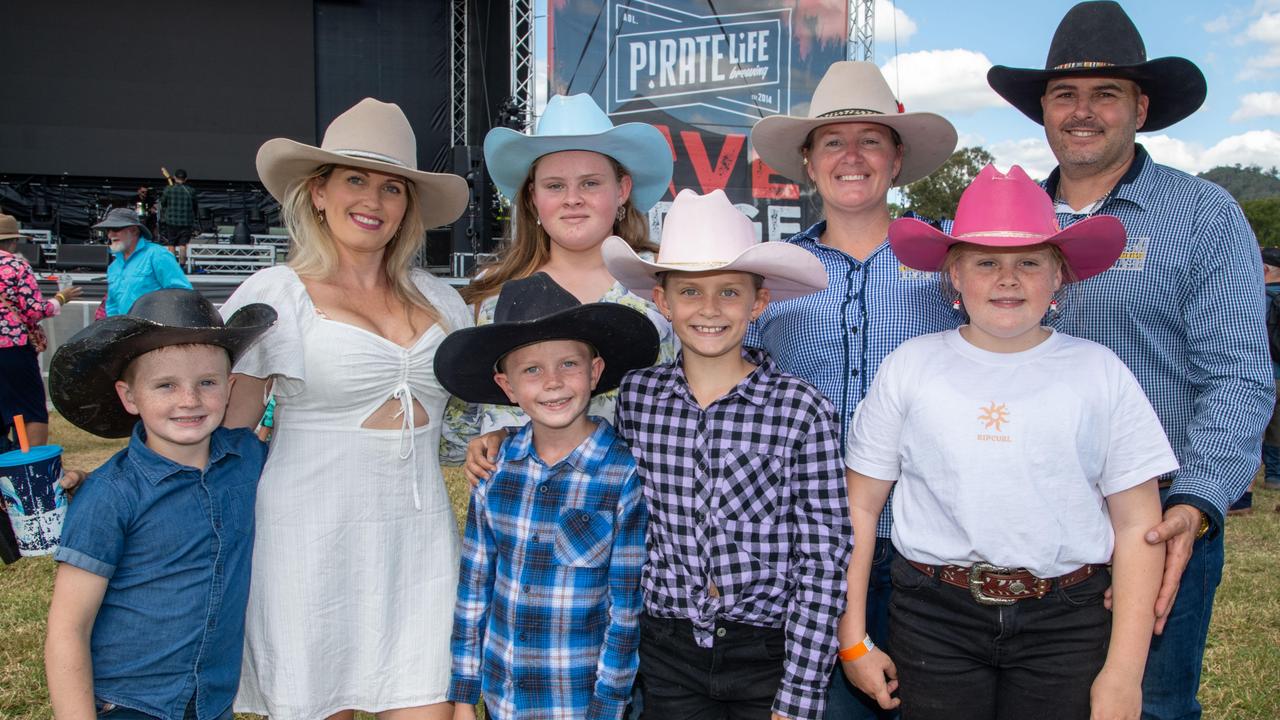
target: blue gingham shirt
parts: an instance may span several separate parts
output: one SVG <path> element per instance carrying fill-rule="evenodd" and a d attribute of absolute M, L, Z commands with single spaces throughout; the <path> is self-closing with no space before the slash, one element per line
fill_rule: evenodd
<path fill-rule="evenodd" d="M 744 344 L 766 349 L 783 370 L 809 382 L 832 401 L 841 423 L 840 444 L 842 448 L 856 406 L 863 399 L 882 360 L 906 339 L 959 327 L 962 318 L 941 295 L 936 273 L 917 271 L 900 263 L 886 240 L 862 261 L 819 241 L 827 225 L 823 220 L 786 241 L 812 252 L 827 269 L 828 287 L 819 293 L 770 304 L 749 330 Z M 887 501 L 877 526 L 877 537 L 891 537 L 892 501 Z"/>
<path fill-rule="evenodd" d="M 596 430 L 568 456 L 548 468 L 533 448 L 532 425 L 525 425 L 504 441 L 495 473 L 473 490 L 468 514 L 452 639 L 453 669 L 448 699 L 473 705 L 482 694 L 490 718 L 527 720 L 619 718 L 630 698 L 638 660 L 641 567 L 644 561 L 647 512 L 635 463 L 625 443 L 608 422 L 595 417 Z"/>
<path fill-rule="evenodd" d="M 825 692 L 837 650 L 836 626 L 844 605 L 846 567 L 851 546 L 847 496 L 836 422 L 831 402 L 806 382 L 782 372 L 764 352 L 748 348 L 743 354 L 758 367 L 725 395 L 703 409 L 690 391 L 679 357 L 675 363 L 630 372 L 621 383 L 617 414 L 618 431 L 634 449 L 650 510 L 648 558 L 643 577 L 645 611 L 655 617 L 690 620 L 698 646 L 712 648 L 717 619 L 785 630 L 784 674 L 772 711 L 795 720 L 823 717 Z"/>
<path fill-rule="evenodd" d="M 1127 231 L 1126 251 L 1111 269 L 1071 287 L 1053 324 L 1060 331 L 1101 343 L 1117 354 L 1135 375 L 1159 416 L 1180 464 L 1164 504 L 1192 504 L 1207 515 L 1215 529 L 1221 528 L 1226 510 L 1250 485 L 1259 464 L 1261 436 L 1272 412 L 1275 391 L 1265 329 L 1264 293 L 1258 245 L 1238 203 L 1220 186 L 1156 163 L 1139 144 L 1132 167 L 1116 186 L 1092 211 L 1120 218 Z M 1089 216 L 1059 205 L 1058 222 L 1064 228 Z M 1056 196 L 1058 173 L 1056 169 L 1045 183 L 1050 196 Z"/>

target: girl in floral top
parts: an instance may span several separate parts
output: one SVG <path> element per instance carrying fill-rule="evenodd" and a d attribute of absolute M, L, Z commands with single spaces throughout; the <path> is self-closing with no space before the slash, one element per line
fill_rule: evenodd
<path fill-rule="evenodd" d="M 59 292 L 49 301 L 40 293 L 35 275 L 26 259 L 16 253 L 18 241 L 22 239 L 16 219 L 8 215 L 0 215 L 0 427 L 11 427 L 13 415 L 23 415 L 27 425 L 28 436 L 33 445 L 46 445 L 48 437 L 48 417 L 44 387 L 38 363 L 38 351 L 42 350 L 43 336 L 38 327 L 40 320 L 58 315 L 63 304 L 80 295 L 80 288 L 68 288 Z"/>
<path fill-rule="evenodd" d="M 512 201 L 512 232 L 497 261 L 481 269 L 474 282 L 462 291 L 464 299 L 475 307 L 477 326 L 492 322 L 497 296 L 504 282 L 543 272 L 583 303 L 612 301 L 646 313 L 660 332 L 660 363 L 675 359 L 675 341 L 670 326 L 649 301 L 628 292 L 605 268 L 600 248 L 607 237 L 617 235 L 638 251 L 651 255 L 657 248 L 650 240 L 647 212 L 666 193 L 672 173 L 672 152 L 661 132 L 645 123 L 626 123 L 615 127 L 588 94 L 551 98 L 533 136 L 500 127 L 488 132 L 484 145 L 487 168 L 497 188 Z M 504 428 L 521 426 L 528 420 L 518 407 L 482 405 L 481 430 L 490 434 L 473 441 L 468 451 L 468 472 L 493 469 L 487 458 L 497 451 Z M 615 390 L 593 397 L 589 413 L 612 421 L 617 394 Z M 459 414 L 463 409 L 455 401 L 450 410 Z"/>

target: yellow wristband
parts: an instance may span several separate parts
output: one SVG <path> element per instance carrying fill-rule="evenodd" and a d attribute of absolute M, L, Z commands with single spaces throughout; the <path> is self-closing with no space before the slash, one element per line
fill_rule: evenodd
<path fill-rule="evenodd" d="M 66 302 L 65 298 L 61 292 L 55 293 L 54 299 L 58 301 L 60 305 L 64 305 Z"/>
<path fill-rule="evenodd" d="M 867 634 L 860 643 L 839 650 L 838 656 L 841 661 L 850 662 L 857 660 L 875 648 L 875 645 Z"/>

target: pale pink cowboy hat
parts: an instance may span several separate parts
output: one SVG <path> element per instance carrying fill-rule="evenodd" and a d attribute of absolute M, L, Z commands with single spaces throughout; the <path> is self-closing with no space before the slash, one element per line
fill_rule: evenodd
<path fill-rule="evenodd" d="M 1051 244 L 1059 248 L 1076 280 L 1083 280 L 1105 271 L 1113 265 L 1124 249 L 1126 233 L 1122 223 L 1113 216 L 1097 215 L 1076 223 L 1064 230 L 1059 228 L 1051 199 L 1019 166 L 1013 165 L 1006 175 L 989 163 L 964 191 L 957 209 L 951 236 L 915 218 L 901 218 L 891 223 L 888 233 L 890 245 L 897 258 L 907 266 L 924 271 L 939 271 L 950 247 L 958 243 L 970 243 L 983 246 L 1006 248 Z"/>
<path fill-rule="evenodd" d="M 693 272 L 728 271 L 752 273 L 764 277 L 763 287 L 769 289 L 773 300 L 789 299 L 821 291 L 827 287 L 828 278 L 825 268 L 816 256 L 800 247 L 784 242 L 761 242 L 750 219 L 734 207 L 721 189 L 702 196 L 689 189 L 683 189 L 675 198 L 664 220 L 659 251 L 655 262 L 644 261 L 620 236 L 609 236 L 603 243 L 602 252 L 607 269 L 622 284 L 637 295 L 647 298 L 658 283 L 656 274 L 669 271 Z"/>
<path fill-rule="evenodd" d="M 365 169 L 401 177 L 416 186 L 420 214 L 427 228 L 450 224 L 460 216 L 468 204 L 468 187 L 464 178 L 448 173 L 418 171 L 416 138 L 408 120 L 398 105 L 366 98 L 332 120 L 319 148 L 284 138 L 272 139 L 263 144 L 257 153 L 256 166 L 260 179 L 270 194 L 282 203 L 290 188 L 321 165 L 332 164 Z"/>
<path fill-rule="evenodd" d="M 903 145 L 902 166 L 894 184 L 901 186 L 926 177 L 942 165 L 955 150 L 958 138 L 954 126 L 942 116 L 927 112 L 907 112 L 895 97 L 879 68 L 873 63 L 857 61 L 840 61 L 831 65 L 816 87 L 806 116 L 775 115 L 760 119 L 751 130 L 750 140 L 757 153 L 771 167 L 788 178 L 799 181 L 806 179 L 802 147 L 810 132 L 825 125 L 855 122 L 876 123 L 896 131 Z"/>

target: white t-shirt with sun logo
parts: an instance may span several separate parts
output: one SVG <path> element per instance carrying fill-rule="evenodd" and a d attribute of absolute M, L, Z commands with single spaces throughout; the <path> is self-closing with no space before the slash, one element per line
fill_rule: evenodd
<path fill-rule="evenodd" d="M 1025 567 L 1039 577 L 1056 577 L 1088 563 L 1108 563 L 1115 540 L 1104 498 L 1178 469 L 1178 463 L 1156 415 L 1136 380 L 1120 359 L 1098 343 L 1056 333 L 1032 349 L 1016 353 L 994 353 L 975 348 L 954 330 L 917 337 L 904 343 L 884 360 L 868 393 L 856 411 L 846 450 L 846 466 L 869 477 L 896 482 L 893 506 L 893 543 L 902 556 L 919 563 L 967 566 L 979 561 L 1010 567 Z"/>

